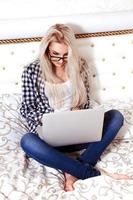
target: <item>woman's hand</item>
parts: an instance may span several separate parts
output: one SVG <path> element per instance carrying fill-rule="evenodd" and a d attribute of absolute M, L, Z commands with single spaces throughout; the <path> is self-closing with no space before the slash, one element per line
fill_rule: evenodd
<path fill-rule="evenodd" d="M 81 109 L 78 107 L 74 107 L 76 108 L 72 108 L 72 111 Z"/>

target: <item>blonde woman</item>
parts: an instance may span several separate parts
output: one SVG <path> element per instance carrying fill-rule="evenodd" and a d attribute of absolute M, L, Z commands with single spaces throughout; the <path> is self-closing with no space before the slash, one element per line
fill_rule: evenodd
<path fill-rule="evenodd" d="M 68 26 L 64 24 L 56 24 L 50 27 L 45 36 L 42 40 L 40 48 L 40 53 L 39 58 L 27 66 L 22 75 L 23 93 L 22 104 L 20 111 L 22 115 L 26 120 L 28 124 L 29 130 L 21 139 L 21 146 L 26 153 L 26 155 L 31 157 L 44 165 L 61 170 L 64 172 L 65 179 L 64 186 L 65 191 L 70 191 L 74 189 L 73 183 L 79 179 L 84 179 L 105 174 L 116 179 L 128 179 L 128 176 L 120 174 L 112 174 L 96 168 L 95 166 L 104 150 L 112 141 L 123 124 L 123 116 L 118 110 L 111 110 L 105 113 L 102 140 L 99 142 L 66 146 L 56 147 L 56 148 L 49 145 L 37 135 L 37 127 L 42 124 L 41 120 L 42 116 L 46 113 L 59 111 L 62 112 L 77 109 L 89 109 L 89 76 L 87 64 L 78 54 L 75 36 L 73 30 Z M 77 151 L 77 150 L 86 149 L 77 159 L 73 159 L 66 155 L 65 152 Z"/>

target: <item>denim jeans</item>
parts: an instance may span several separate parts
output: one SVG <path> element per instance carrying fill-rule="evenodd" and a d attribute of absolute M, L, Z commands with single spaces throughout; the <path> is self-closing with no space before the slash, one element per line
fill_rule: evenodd
<path fill-rule="evenodd" d="M 49 145 L 43 140 L 39 138 L 36 134 L 32 133 L 27 133 L 22 137 L 21 142 L 21 146 L 26 153 L 26 154 L 42 164 L 62 171 L 70 174 L 78 178 L 79 179 L 84 179 L 100 175 L 101 174 L 99 170 L 95 168 L 95 166 L 98 161 L 99 160 L 102 153 L 115 137 L 123 124 L 124 119 L 122 114 L 117 110 L 110 110 L 106 112 L 105 113 L 104 117 L 103 132 L 101 141 L 89 143 L 72 145 L 66 146 L 57 147 L 53 147 Z M 83 149 L 85 149 L 83 153 L 76 159 L 71 158 L 63 152 L 70 152 L 82 150 Z"/>

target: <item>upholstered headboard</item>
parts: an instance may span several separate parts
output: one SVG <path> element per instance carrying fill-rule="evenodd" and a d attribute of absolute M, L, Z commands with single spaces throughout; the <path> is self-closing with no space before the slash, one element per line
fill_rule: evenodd
<path fill-rule="evenodd" d="M 0 56 L 1 54 L 0 63 L 0 93 L 21 93 L 21 76 L 24 66 L 31 61 L 38 55 L 39 45 L 41 39 L 48 27 L 55 23 L 66 23 L 72 26 L 75 32 L 79 46 L 79 51 L 87 60 L 90 68 L 92 81 L 91 89 L 92 93 L 92 97 L 96 100 L 101 102 L 106 100 L 115 99 L 127 99 L 132 97 L 133 73 L 132 59 L 133 45 L 133 11 L 127 12 L 108 13 L 98 14 L 72 15 L 68 16 L 39 18 L 15 20 L 5 20 L 1 21 L 0 46 Z"/>
<path fill-rule="evenodd" d="M 45 33 L 48 27 L 55 23 L 66 23 L 71 25 L 75 32 L 79 46 L 79 50 L 82 56 L 87 59 L 90 70 L 90 79 L 92 80 L 90 86 L 91 91 L 90 94 L 94 106 L 98 104 L 104 104 L 105 109 L 116 108 L 123 112 L 125 119 L 125 125 L 121 131 L 120 137 L 124 135 L 124 138 L 132 138 L 132 133 L 130 124 L 132 124 L 133 116 L 132 110 L 133 106 L 133 95 L 132 91 L 133 79 L 133 61 L 132 57 L 133 47 L 133 12 L 116 12 L 118 13 L 113 13 L 86 15 L 77 15 L 61 17 L 52 17 L 31 19 L 19 20 L 6 20 L 1 23 L 0 42 L 0 113 L 1 129 L 2 135 L 12 135 L 8 133 L 15 134 L 15 138 L 19 136 L 18 133 L 24 133 L 26 126 L 21 120 L 19 111 L 21 94 L 21 77 L 24 66 L 36 58 L 38 54 L 39 46 L 41 38 Z"/>

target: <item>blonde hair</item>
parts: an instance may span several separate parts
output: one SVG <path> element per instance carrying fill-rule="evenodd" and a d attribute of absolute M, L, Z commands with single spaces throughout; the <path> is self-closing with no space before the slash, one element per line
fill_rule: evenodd
<path fill-rule="evenodd" d="M 82 68 L 77 48 L 75 35 L 73 31 L 68 25 L 62 24 L 55 24 L 49 28 L 46 34 L 43 38 L 41 42 L 40 51 L 40 64 L 44 81 L 46 81 L 54 84 L 51 84 L 51 89 L 50 89 L 52 94 L 57 96 L 57 97 L 62 98 L 60 94 L 60 93 L 59 89 L 56 89 L 55 85 L 55 79 L 56 75 L 53 71 L 52 64 L 49 59 L 48 56 L 48 48 L 50 44 L 50 43 L 55 42 L 63 43 L 67 45 L 68 47 L 68 57 L 67 66 L 66 68 L 68 76 L 72 84 L 72 108 L 80 107 L 80 106 L 84 105 L 87 101 L 87 95 L 86 90 L 83 79 L 81 75 L 81 68 Z M 88 70 L 86 69 L 82 69 L 86 71 Z"/>

